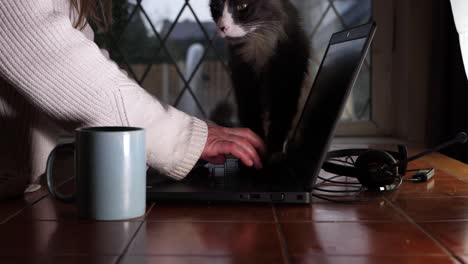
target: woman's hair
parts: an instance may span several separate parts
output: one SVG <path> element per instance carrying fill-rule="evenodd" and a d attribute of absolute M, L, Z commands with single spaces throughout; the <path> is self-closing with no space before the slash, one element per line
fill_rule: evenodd
<path fill-rule="evenodd" d="M 107 30 L 112 22 L 112 0 L 71 0 L 72 7 L 74 7 L 78 12 L 78 18 L 75 22 L 73 27 L 82 29 L 88 22 L 92 22 L 99 27 Z"/>

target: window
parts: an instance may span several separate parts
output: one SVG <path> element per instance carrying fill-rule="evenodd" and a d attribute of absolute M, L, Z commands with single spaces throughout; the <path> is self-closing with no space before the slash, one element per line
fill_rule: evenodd
<path fill-rule="evenodd" d="M 216 26 L 212 21 L 208 5 L 210 0 L 114 0 L 114 24 L 110 33 L 96 35 L 96 43 L 110 51 L 111 57 L 137 81 L 140 85 L 163 101 L 200 118 L 208 118 L 217 113 L 222 102 L 229 102 L 234 106 L 234 97 L 229 78 L 228 55 L 224 41 L 216 36 Z M 310 68 L 311 76 L 315 77 L 329 39 L 332 33 L 349 27 L 356 26 L 369 21 L 373 15 L 372 0 L 291 0 L 300 10 L 305 28 L 311 40 L 311 55 Z M 339 134 L 377 134 L 374 121 L 373 82 L 372 78 L 374 71 L 372 66 L 373 54 L 370 54 L 367 59 L 342 117 L 342 123 L 338 130 Z M 229 116 L 231 121 L 236 124 L 235 106 Z"/>
<path fill-rule="evenodd" d="M 371 0 L 317 0 L 311 1 L 297 0 L 293 0 L 300 11 L 304 22 L 304 27 L 309 35 L 311 46 L 311 77 L 315 77 L 323 57 L 331 35 L 335 32 L 366 23 L 372 18 L 372 5 Z M 343 114 L 342 119 L 347 121 L 370 120 L 371 104 L 371 99 L 370 95 L 371 87 L 371 61 L 369 55 L 359 76 L 359 78 L 351 94 Z"/>

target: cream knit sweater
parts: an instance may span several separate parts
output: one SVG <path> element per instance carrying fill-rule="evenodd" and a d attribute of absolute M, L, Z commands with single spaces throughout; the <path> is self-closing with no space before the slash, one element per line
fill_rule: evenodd
<path fill-rule="evenodd" d="M 47 156 L 56 144 L 59 136 L 72 133 L 75 128 L 85 126 L 134 126 L 146 128 L 147 160 L 149 165 L 176 179 L 181 179 L 190 171 L 200 156 L 206 142 L 207 134 L 207 127 L 206 123 L 163 104 L 146 92 L 134 82 L 101 52 L 93 40 L 93 32 L 89 26 L 80 31 L 71 26 L 77 14 L 71 8 L 68 0 L 0 0 L 0 197 L 23 192 L 28 183 L 36 181 L 40 175 L 44 173 Z"/>

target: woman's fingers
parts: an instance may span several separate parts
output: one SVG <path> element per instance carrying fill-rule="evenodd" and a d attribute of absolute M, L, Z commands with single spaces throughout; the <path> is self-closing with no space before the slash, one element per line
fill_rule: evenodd
<path fill-rule="evenodd" d="M 258 169 L 262 169 L 262 162 L 260 157 L 256 149 L 251 143 L 250 141 L 240 136 L 235 135 L 231 135 L 229 139 L 229 140 L 233 141 L 236 145 L 242 148 L 249 156 L 249 157 L 253 162 L 253 166 Z"/>
<path fill-rule="evenodd" d="M 254 167 L 258 169 L 262 168 L 262 165 L 260 159 L 258 155 L 255 151 L 248 150 L 248 147 L 243 146 L 234 140 L 225 140 L 219 142 L 219 151 L 224 152 L 222 153 L 230 154 L 238 158 L 246 165 L 250 167 Z"/>
<path fill-rule="evenodd" d="M 256 134 L 251 130 L 246 128 L 232 128 L 234 129 L 228 128 L 224 128 L 224 132 L 228 134 L 239 136 L 248 140 L 250 144 L 254 146 L 259 152 L 261 155 L 265 155 L 266 153 L 265 145 L 262 139 Z"/>
<path fill-rule="evenodd" d="M 209 162 L 209 163 L 219 165 L 224 163 L 226 159 L 224 155 L 217 155 L 219 156 L 210 157 L 205 160 Z"/>
<path fill-rule="evenodd" d="M 209 162 L 218 164 L 224 162 L 224 161 L 221 157 L 228 154 L 232 155 L 240 159 L 245 165 L 259 169 L 263 167 L 259 153 L 265 153 L 265 149 L 263 141 L 249 129 L 237 129 L 225 128 L 213 126 L 208 126 L 208 139 L 202 154 L 201 158 Z"/>

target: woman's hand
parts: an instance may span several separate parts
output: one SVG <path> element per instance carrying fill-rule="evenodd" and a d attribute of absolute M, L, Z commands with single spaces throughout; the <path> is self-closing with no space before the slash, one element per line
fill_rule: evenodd
<path fill-rule="evenodd" d="M 208 127 L 208 139 L 202 154 L 200 158 L 214 164 L 222 164 L 225 160 L 225 155 L 232 155 L 240 159 L 246 166 L 253 167 L 260 169 L 263 167 L 260 156 L 265 154 L 265 144 L 261 138 L 249 129 L 243 128 L 228 128 L 210 125 Z"/>

